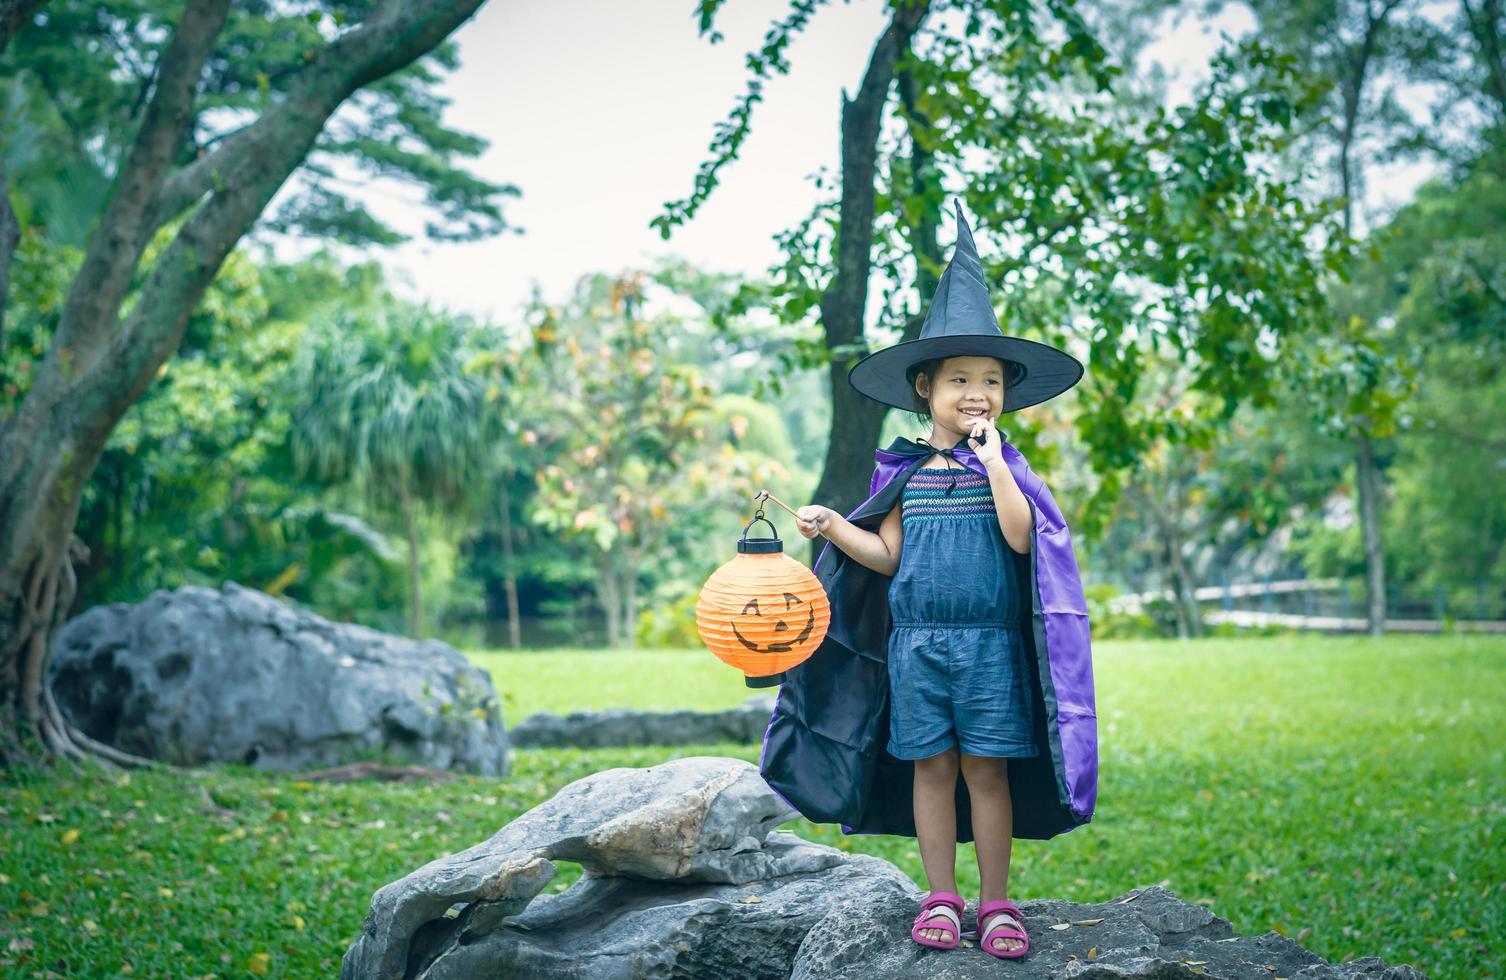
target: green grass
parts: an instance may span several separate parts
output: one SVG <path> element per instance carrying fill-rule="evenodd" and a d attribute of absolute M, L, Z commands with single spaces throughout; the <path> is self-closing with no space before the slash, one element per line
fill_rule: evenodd
<path fill-rule="evenodd" d="M 708 711 L 735 706 L 756 693 L 774 693 L 772 689 L 761 691 L 746 687 L 742 675 L 703 649 L 620 652 L 593 650 L 553 650 L 546 652 L 474 652 L 469 655 L 476 664 L 489 672 L 502 699 L 506 721 L 510 726 L 537 712 L 564 713 L 588 709 L 631 708 L 637 710 L 667 710 L 691 707 Z"/>
<path fill-rule="evenodd" d="M 1466 637 L 1358 639 L 1290 638 L 1185 643 L 1102 643 L 1095 649 L 1102 747 L 1099 807 L 1094 822 L 1048 842 L 1016 841 L 1011 895 L 1094 901 L 1160 881 L 1188 900 L 1206 903 L 1246 934 L 1278 928 L 1332 961 L 1372 954 L 1417 966 L 1435 980 L 1506 977 L 1506 705 L 1506 641 Z M 437 786 L 327 786 L 229 766 L 202 777 L 160 773 L 12 775 L 0 787 L 0 825 L 8 845 L 0 864 L 0 975 L 115 976 L 130 971 L 139 976 L 330 976 L 355 936 L 374 889 L 432 859 L 476 842 L 575 778 L 609 767 L 647 765 L 681 754 L 721 754 L 756 760 L 757 746 L 721 745 L 683 749 L 517 751 L 514 775 L 503 781 L 471 778 Z M 648 708 L 726 706 L 747 697 L 739 676 L 706 653 L 611 653 L 477 654 L 511 698 L 510 721 L 535 711 L 624 705 Z M 790 827 L 804 836 L 891 859 L 920 881 L 913 839 L 842 836 L 837 828 L 798 821 Z M 977 891 L 971 847 L 962 847 L 958 864 L 964 892 Z M 551 888 L 562 888 L 575 876 L 568 867 Z"/>

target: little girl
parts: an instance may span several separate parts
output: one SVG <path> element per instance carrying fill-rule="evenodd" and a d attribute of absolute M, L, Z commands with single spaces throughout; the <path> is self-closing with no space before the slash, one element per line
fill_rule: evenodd
<path fill-rule="evenodd" d="M 910 934 L 920 945 L 951 950 L 961 943 L 964 903 L 954 879 L 957 841 L 975 839 L 981 889 L 977 920 L 980 948 L 1001 959 L 1025 956 L 1029 943 L 1020 908 L 1006 897 L 1013 836 L 1050 837 L 1090 820 L 1096 792 L 1096 733 L 1085 603 L 1066 526 L 1048 490 L 994 425 L 999 415 L 1049 398 L 1077 383 L 1082 365 L 1054 347 L 1002 335 L 992 311 L 975 251 L 959 206 L 958 250 L 939 283 L 920 338 L 872 354 L 854 367 L 848 379 L 864 395 L 917 412 L 932 423 L 923 440 L 897 439 L 879 458 L 868 501 L 847 517 L 819 504 L 798 509 L 799 532 L 828 539 L 815 568 L 833 604 L 832 627 L 811 660 L 786 673 L 759 764 L 768 782 L 811 819 L 842 819 L 844 832 L 914 833 L 930 889 Z M 882 586 L 890 625 L 880 632 L 872 596 Z M 895 812 L 907 788 L 910 814 Z M 842 553 L 825 562 L 831 544 Z"/>

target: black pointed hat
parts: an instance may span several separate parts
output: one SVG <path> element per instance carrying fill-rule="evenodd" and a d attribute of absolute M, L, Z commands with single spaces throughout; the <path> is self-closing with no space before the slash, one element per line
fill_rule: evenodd
<path fill-rule="evenodd" d="M 914 380 L 922 362 L 934 358 L 971 355 L 993 356 L 1004 361 L 1006 369 L 1004 413 L 1048 400 L 1074 386 L 1084 373 L 1084 366 L 1069 354 L 1053 346 L 1003 334 L 993 309 L 977 251 L 959 201 L 956 205 L 957 239 L 955 251 L 937 286 L 918 338 L 868 354 L 849 371 L 849 383 L 859 392 L 882 403 L 913 412 L 928 411 L 927 403 L 915 392 Z"/>

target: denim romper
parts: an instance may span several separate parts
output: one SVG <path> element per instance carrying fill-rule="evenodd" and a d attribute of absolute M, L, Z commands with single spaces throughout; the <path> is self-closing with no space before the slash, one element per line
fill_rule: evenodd
<path fill-rule="evenodd" d="M 890 729 L 887 752 L 901 760 L 925 759 L 956 745 L 968 755 L 1020 758 L 1039 754 L 1033 736 L 1033 704 L 1025 644 L 1021 630 L 1022 592 L 1015 560 L 1000 528 L 988 478 L 971 469 L 922 467 L 914 470 L 900 497 L 903 534 L 900 563 L 887 591 L 894 625 L 889 639 Z"/>

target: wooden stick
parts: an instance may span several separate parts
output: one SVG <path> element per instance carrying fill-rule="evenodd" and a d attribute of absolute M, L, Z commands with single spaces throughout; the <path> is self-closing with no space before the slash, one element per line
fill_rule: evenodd
<path fill-rule="evenodd" d="M 761 499 L 767 498 L 779 506 L 798 519 L 799 516 L 796 511 L 792 509 L 770 493 L 767 489 L 762 489 L 754 497 L 755 502 Z"/>

